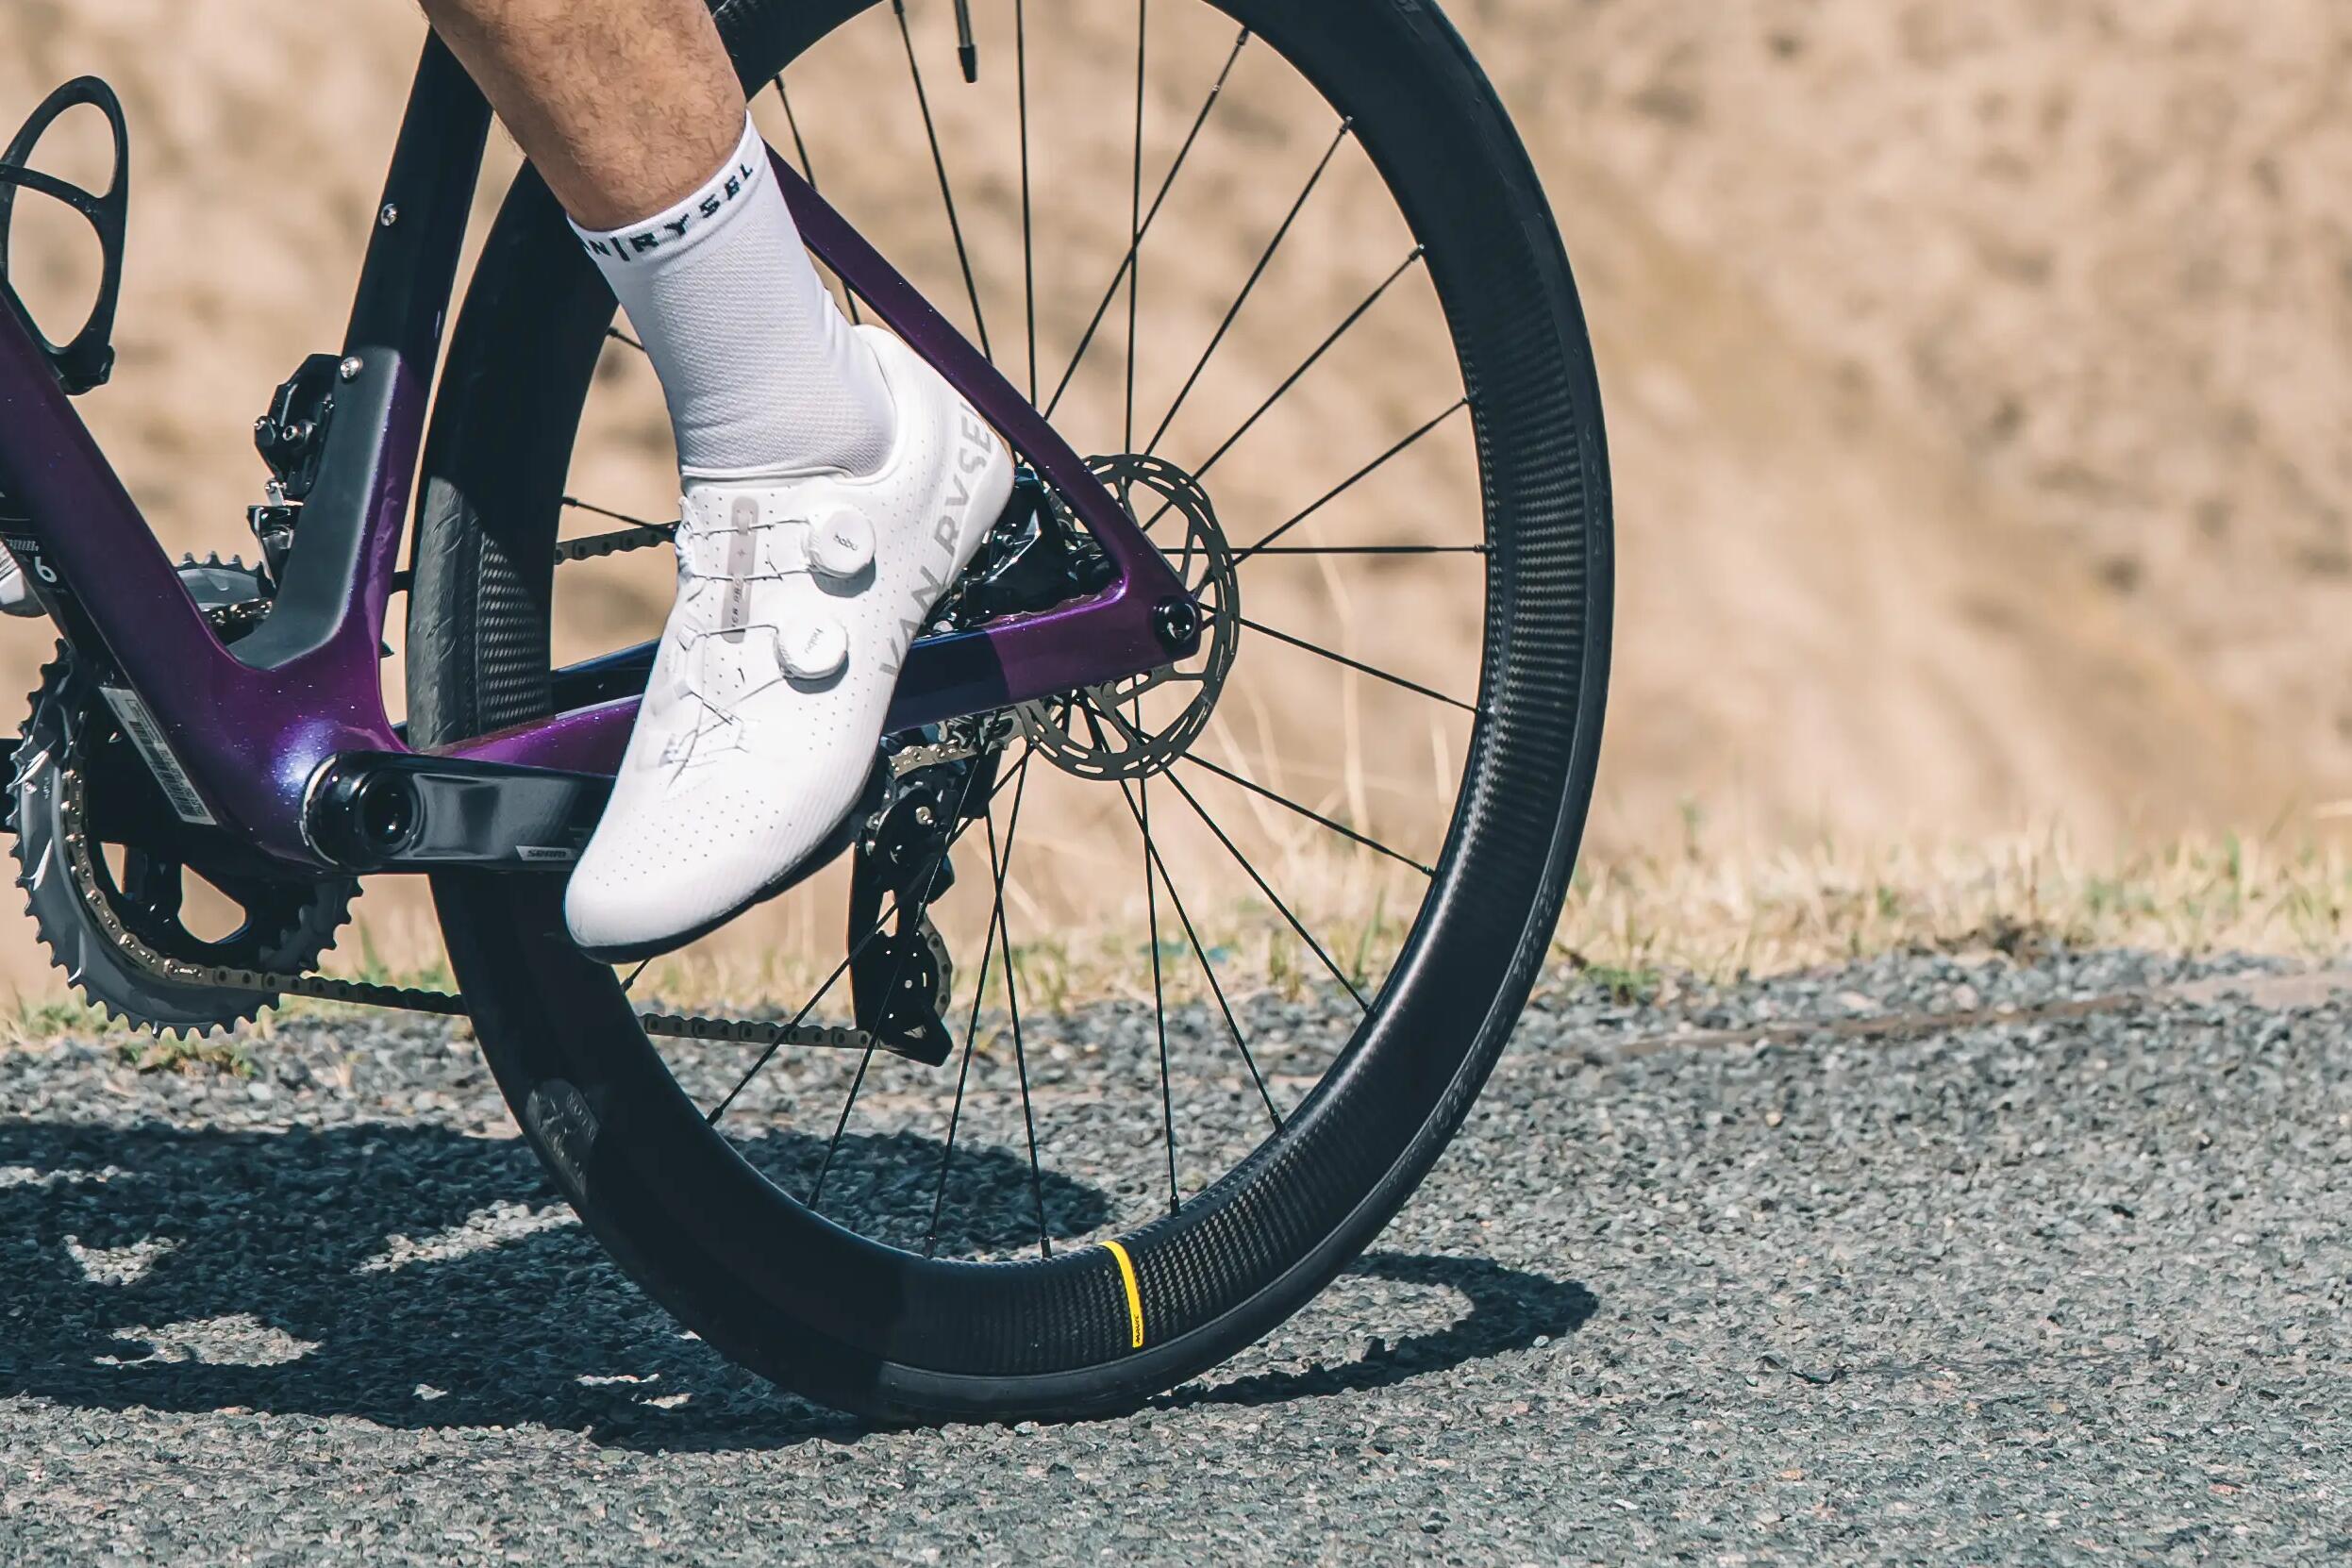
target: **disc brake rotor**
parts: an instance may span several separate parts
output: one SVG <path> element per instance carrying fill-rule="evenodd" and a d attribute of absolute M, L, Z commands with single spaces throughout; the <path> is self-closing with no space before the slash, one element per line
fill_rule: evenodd
<path fill-rule="evenodd" d="M 1234 660 L 1241 610 L 1235 560 L 1206 493 L 1191 474 L 1147 453 L 1090 459 L 1090 466 L 1115 493 L 1173 567 L 1202 615 L 1198 650 L 1190 658 L 1103 684 L 1025 704 L 1018 710 L 1025 736 L 1035 749 L 1066 773 L 1093 779 L 1132 779 L 1164 772 L 1194 743 L 1209 723 Z"/>

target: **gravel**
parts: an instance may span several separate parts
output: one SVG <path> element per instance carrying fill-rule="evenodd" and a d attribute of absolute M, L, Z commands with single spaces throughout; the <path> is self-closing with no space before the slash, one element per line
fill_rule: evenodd
<path fill-rule="evenodd" d="M 1569 974 L 1548 984 L 1465 1130 L 1405 1215 L 1319 1303 L 1231 1365 L 1126 1417 L 1085 1424 L 875 1431 L 765 1388 L 686 1336 L 607 1265 L 536 1173 L 472 1044 L 432 1020 L 292 1020 L 251 1045 L 256 1076 L 135 1074 L 105 1042 L 0 1051 L 0 1562 L 869 1561 L 2054 1562 L 2344 1561 L 2352 1552 L 2344 1194 L 2352 1180 L 2352 999 L 2280 964 L 2079 953 L 2035 959 L 1911 957 L 1622 1005 Z M 1164 1154 L 1086 1086 L 1158 1080 L 1149 1013 L 1114 1006 L 1038 1029 L 1030 1055 L 1054 1170 L 1053 1227 L 1082 1236 L 1164 1193 Z M 947 1239 L 969 1253 L 1018 1250 L 1026 1159 L 1005 1108 L 1001 1042 L 976 1064 L 965 1133 L 979 1188 Z M 844 1152 L 840 1202 L 899 1225 L 904 1195 L 874 1172 L 943 1118 L 953 1076 L 892 1066 Z M 1173 1033 L 1189 1163 L 1245 1134 L 1257 1094 L 1212 1018 L 1190 1009 Z M 846 1063 L 797 1060 L 743 1110 L 758 1158 L 807 1161 L 799 1104 L 839 1083 Z M 1327 1009 L 1261 997 L 1242 1009 L 1278 1094 L 1293 1095 L 1327 1032 Z"/>

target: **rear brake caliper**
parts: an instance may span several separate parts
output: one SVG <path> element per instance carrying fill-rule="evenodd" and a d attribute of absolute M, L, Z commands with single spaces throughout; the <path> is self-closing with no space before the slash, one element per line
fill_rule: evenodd
<path fill-rule="evenodd" d="M 939 622 L 952 627 L 970 627 L 999 616 L 1045 610 L 1104 590 L 1116 580 L 1117 572 L 1095 542 L 1077 525 L 1035 474 L 1025 469 L 1018 475 L 1012 497 L 973 562 L 941 606 Z"/>

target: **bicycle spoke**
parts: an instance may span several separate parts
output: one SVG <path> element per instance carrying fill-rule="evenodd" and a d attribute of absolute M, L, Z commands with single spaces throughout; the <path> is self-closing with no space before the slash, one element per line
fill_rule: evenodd
<path fill-rule="evenodd" d="M 1485 716 L 1484 710 L 1472 704 L 1246 617 L 1237 614 L 1234 618 L 1239 624 L 1263 635 L 1395 686 L 1481 717 Z"/>
<path fill-rule="evenodd" d="M 622 982 L 622 989 L 626 994 L 630 992 L 638 979 L 642 976 L 652 960 L 650 958 L 640 962 Z"/>
<path fill-rule="evenodd" d="M 1078 713 L 1084 718 L 1090 729 L 1097 752 L 1109 749 L 1101 720 L 1108 716 L 1130 742 L 1140 739 L 1133 730 L 1120 724 L 1115 713 L 1105 714 L 1091 701 L 1077 708 Z"/>
<path fill-rule="evenodd" d="M 1298 513 L 1235 555 L 1232 562 L 1237 565 L 1304 522 L 1419 442 L 1470 404 L 1465 395 L 1410 434 Z"/>
<path fill-rule="evenodd" d="M 819 1210 L 823 1189 L 845 1130 L 846 1123 L 868 1074 L 876 1049 L 870 1045 L 862 1055 L 851 1086 L 804 1205 L 813 1211 Z"/>
<path fill-rule="evenodd" d="M 878 1047 L 870 1043 L 865 1048 L 806 1202 L 813 1211 L 820 1203 L 823 1187 L 844 1133 L 847 1123 Z M 979 776 L 976 768 L 968 774 L 958 800 L 955 820 L 959 826 L 932 859 L 922 879 L 926 900 L 935 888 L 941 871 L 968 821 L 964 816 L 972 787 Z M 877 994 L 886 999 L 895 996 L 909 955 L 903 953 Z M 861 948 L 874 938 L 871 933 L 858 944 Z"/>
<path fill-rule="evenodd" d="M 1132 173 L 1129 261 L 1127 266 L 1128 317 L 1123 449 L 1132 451 L 1133 447 L 1141 269 L 1140 249 L 1143 137 L 1145 104 L 1145 59 L 1147 0 L 1138 0 L 1138 36 Z"/>
<path fill-rule="evenodd" d="M 1141 748 L 1148 746 L 1149 741 L 1140 728 L 1140 716 L 1133 722 L 1122 717 L 1114 708 L 1099 711 L 1099 720 L 1107 720 L 1130 747 Z M 1090 705 L 1086 714 L 1098 749 L 1108 750 L 1096 710 Z"/>
<path fill-rule="evenodd" d="M 925 1257 L 934 1256 L 946 1189 L 955 1153 L 982 1005 L 993 958 L 996 936 L 1003 912 L 1005 867 L 998 861 L 993 837 L 990 847 L 993 902 L 983 943 L 983 959 L 971 1007 L 954 1101 L 924 1246 Z M 1026 756 L 1016 775 L 1022 782 L 1016 786 L 1008 826 L 1008 843 L 1016 833 L 1026 791 L 1026 775 L 1028 759 Z"/>
<path fill-rule="evenodd" d="M 1042 1173 L 1033 1106 L 1026 1063 L 1026 1048 L 1018 1007 L 1017 974 L 1011 949 L 1009 915 L 1002 905 L 1001 892 L 996 907 L 996 926 L 1006 983 L 1009 1022 L 1012 1034 L 1025 1126 L 1041 1257 L 1052 1257 L 1044 1211 Z M 1009 877 L 1013 849 L 1012 825 L 1009 825 L 1001 865 L 1004 877 Z M 993 818 L 988 823 L 993 870 L 998 865 Z"/>
<path fill-rule="evenodd" d="M 803 177 L 813 192 L 821 193 L 811 159 L 782 76 L 780 73 L 774 77 L 774 85 L 784 110 L 794 145 L 798 164 Z M 857 294 L 843 281 L 842 293 L 847 305 L 850 319 L 855 325 L 861 321 Z"/>
<path fill-rule="evenodd" d="M 1029 120 L 1026 44 L 1026 0 L 1015 0 L 1016 40 L 1016 70 L 1020 151 L 1028 398 L 1033 407 L 1038 397 L 1038 368 L 1035 254 L 1034 247 Z"/>
<path fill-rule="evenodd" d="M 1390 288 L 1425 256 L 1425 247 L 1416 246 L 1405 261 L 1384 279 L 1276 389 L 1242 425 L 1193 472 L 1196 479 L 1207 475 L 1259 422 L 1286 394 L 1377 304 Z"/>
<path fill-rule="evenodd" d="M 1273 546 L 1255 549 L 1249 552 L 1252 556 L 1301 557 L 1332 556 L 1401 556 L 1463 554 L 1484 556 L 1490 553 L 1485 544 L 1445 545 L 1398 544 L 1391 545 Z"/>
<path fill-rule="evenodd" d="M 642 354 L 647 353 L 642 342 L 628 333 L 617 327 L 608 327 L 606 334 L 608 340 L 618 342 Z"/>
<path fill-rule="evenodd" d="M 1419 246 L 1359 304 L 1193 473 L 1195 479 L 1204 478 L 1232 449 L 1377 303 L 1398 279 L 1424 257 L 1426 247 Z M 1173 506 L 1165 501 L 1142 530 L 1147 534 Z M 1359 547 L 1359 553 L 1403 553 L 1396 547 Z"/>
<path fill-rule="evenodd" d="M 1364 1012 L 1370 1012 L 1369 1003 L 1326 950 L 1267 882 L 1176 774 L 1171 772 L 1164 776 L 1243 869 L 1290 927 L 1302 940 Z"/>
<path fill-rule="evenodd" d="M 871 927 L 852 946 L 847 954 L 789 1022 L 789 1027 L 803 1023 L 861 953 L 889 926 L 898 911 L 895 898 Z M 707 1118 L 707 1123 L 715 1126 L 721 1116 L 782 1047 L 781 1040 L 771 1043 Z M 966 820 L 950 836 L 946 849 L 950 851 L 971 825 Z M 1002 779 L 992 789 L 991 805 L 1007 784 Z M 1021 766 L 1025 768 L 1030 754 L 1025 745 Z"/>
<path fill-rule="evenodd" d="M 560 506 L 565 509 L 581 510 L 596 516 L 640 527 L 674 527 L 675 524 L 656 524 L 641 518 L 578 500 L 569 495 L 565 495 L 560 498 Z"/>
<path fill-rule="evenodd" d="M 961 1053 L 956 1089 L 940 1168 L 935 1186 L 934 1202 L 924 1241 L 923 1255 L 928 1258 L 936 1255 L 939 1226 L 943 1214 L 943 1202 L 955 1153 L 976 1036 L 976 1028 L 987 984 L 994 958 L 996 917 L 993 910 L 984 939 L 982 964 L 967 1023 L 966 1041 Z"/>
<path fill-rule="evenodd" d="M 1131 796 L 1126 802 L 1143 835 L 1150 860 L 1157 866 L 1160 883 L 1166 889 L 1189 943 L 1223 1015 L 1229 1035 L 1249 1070 L 1272 1120 L 1274 1130 L 1280 1131 L 1284 1121 L 1273 1101 L 1265 1080 L 1248 1046 L 1207 950 L 1198 936 L 1162 856 L 1150 837 L 1147 823 Z M 1125 780 L 1120 781 L 1123 796 L 1127 795 Z"/>
<path fill-rule="evenodd" d="M 1259 281 L 1343 143 L 1352 130 L 1353 119 L 1343 119 L 1333 140 L 1265 249 L 1146 446 L 1145 453 L 1156 453 L 1158 446 Z"/>
<path fill-rule="evenodd" d="M 1135 238 L 1101 298 L 1076 349 L 1043 412 L 1049 420 L 1062 399 L 1134 262 L 1143 239 L 1147 235 L 1212 109 L 1219 101 L 1238 58 L 1252 35 L 1243 27 L 1187 134 L 1140 225 Z"/>
<path fill-rule="evenodd" d="M 984 356 L 994 361 L 971 259 L 960 224 L 942 151 L 912 39 L 905 0 L 892 0 L 946 213 Z"/>
<path fill-rule="evenodd" d="M 1156 857 L 1149 828 L 1148 774 L 1138 782 L 1143 803 L 1137 821 L 1143 843 L 1143 868 L 1147 897 L 1147 933 L 1151 952 L 1155 1013 L 1162 1093 L 1163 1134 L 1169 1186 L 1169 1210 L 1172 1216 L 1180 1210 L 1168 1046 L 1164 984 L 1157 907 Z M 1121 781 L 1123 798 L 1126 790 Z"/>
<path fill-rule="evenodd" d="M 789 1022 L 788 1027 L 802 1024 L 872 942 L 879 936 L 896 913 L 895 903 L 872 928 L 856 943 Z M 771 1043 L 740 1078 L 738 1082 L 706 1117 L 707 1125 L 714 1126 L 743 1091 L 782 1047 L 782 1040 Z"/>
<path fill-rule="evenodd" d="M 1367 836 L 1213 761 L 1194 752 L 1186 752 L 1180 759 L 1206 769 L 1343 837 L 1430 876 L 1434 876 L 1433 869 Z"/>

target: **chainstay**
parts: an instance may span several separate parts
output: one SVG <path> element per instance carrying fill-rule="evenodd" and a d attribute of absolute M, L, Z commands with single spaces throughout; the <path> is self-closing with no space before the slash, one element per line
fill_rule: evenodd
<path fill-rule="evenodd" d="M 466 1016 L 469 1010 L 462 994 L 323 976 L 258 971 L 228 966 L 196 964 L 158 953 L 122 924 L 96 891 L 90 844 L 81 827 L 82 793 L 78 769 L 59 769 L 65 789 L 68 866 L 108 940 L 125 959 L 164 982 L 242 991 L 448 1016 Z M 659 1037 L 802 1048 L 862 1050 L 875 1043 L 867 1031 L 845 1027 L 668 1013 L 644 1013 L 640 1018 L 648 1034 Z"/>
<path fill-rule="evenodd" d="M 163 981 L 454 1017 L 468 1016 L 469 1009 L 461 993 L 347 979 L 314 974 L 290 974 L 192 963 L 158 953 L 115 919 L 95 889 L 88 843 L 80 832 L 81 792 L 78 770 L 65 769 L 71 866 L 86 902 L 96 912 L 109 940 L 125 959 Z M 649 1012 L 639 1015 L 646 1033 L 657 1037 L 770 1046 L 850 1050 L 871 1050 L 877 1043 L 868 1031 L 849 1027 L 715 1017 L 708 1015 Z M 555 552 L 558 565 L 670 543 L 676 530 L 676 523 L 638 525 L 559 542 Z M 921 760 L 939 760 L 927 750 Z"/>

